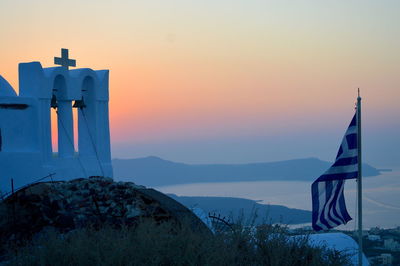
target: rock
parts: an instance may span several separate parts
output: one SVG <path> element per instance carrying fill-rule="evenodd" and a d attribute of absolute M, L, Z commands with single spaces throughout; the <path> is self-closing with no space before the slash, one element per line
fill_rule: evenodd
<path fill-rule="evenodd" d="M 127 205 L 126 207 L 127 211 L 126 212 L 126 216 L 127 218 L 131 218 L 139 216 L 143 213 L 142 212 L 141 210 L 137 208 L 132 205 Z"/>

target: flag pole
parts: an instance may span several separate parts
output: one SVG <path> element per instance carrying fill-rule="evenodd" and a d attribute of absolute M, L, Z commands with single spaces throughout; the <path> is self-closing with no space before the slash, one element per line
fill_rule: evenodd
<path fill-rule="evenodd" d="M 361 135 L 361 103 L 360 90 L 358 87 L 357 108 L 357 144 L 358 150 L 358 172 L 357 181 L 358 215 L 358 243 L 359 247 L 358 258 L 358 266 L 362 266 L 363 243 L 362 238 L 362 168 Z"/>

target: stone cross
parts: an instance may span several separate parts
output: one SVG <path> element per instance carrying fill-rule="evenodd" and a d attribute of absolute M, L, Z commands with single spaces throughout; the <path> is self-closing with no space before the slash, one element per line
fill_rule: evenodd
<path fill-rule="evenodd" d="M 68 70 L 69 66 L 75 67 L 76 65 L 76 60 L 68 58 L 68 49 L 62 48 L 61 51 L 61 58 L 59 57 L 54 57 L 54 64 L 59 65 L 60 65 Z"/>

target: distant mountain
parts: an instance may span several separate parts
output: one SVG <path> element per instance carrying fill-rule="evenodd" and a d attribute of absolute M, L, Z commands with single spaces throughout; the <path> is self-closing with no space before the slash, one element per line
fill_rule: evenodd
<path fill-rule="evenodd" d="M 167 194 L 171 197 L 189 208 L 197 207 L 202 209 L 207 213 L 216 213 L 231 219 L 232 222 L 237 222 L 242 217 L 242 223 L 246 224 L 277 223 L 292 224 L 311 223 L 311 212 L 309 211 L 297 209 L 292 209 L 284 206 L 276 205 L 270 205 L 260 204 L 255 201 L 241 198 L 223 197 L 195 197 L 177 196 L 173 194 Z M 251 219 L 255 217 L 254 221 Z"/>
<path fill-rule="evenodd" d="M 148 186 L 162 186 L 176 184 L 201 183 L 204 182 L 227 182 L 250 181 L 307 181 L 311 182 L 328 169 L 331 163 L 314 158 L 300 159 L 275 162 L 240 164 L 187 164 L 168 161 L 154 156 L 149 157 L 133 159 L 115 159 L 112 161 L 115 178 L 124 181 L 132 181 L 138 184 Z M 376 176 L 380 174 L 379 170 L 363 163 L 363 176 Z"/>

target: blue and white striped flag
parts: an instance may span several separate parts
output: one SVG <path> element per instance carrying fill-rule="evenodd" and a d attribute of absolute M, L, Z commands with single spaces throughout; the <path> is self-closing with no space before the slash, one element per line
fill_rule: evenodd
<path fill-rule="evenodd" d="M 345 224 L 352 219 L 348 213 L 345 205 L 344 192 L 343 194 L 345 180 L 357 178 L 358 174 L 358 160 L 357 137 L 357 112 L 353 118 L 347 130 L 343 139 L 334 163 L 331 167 L 312 184 L 312 223 L 313 229 L 317 231 L 330 229 L 342 224 Z"/>

